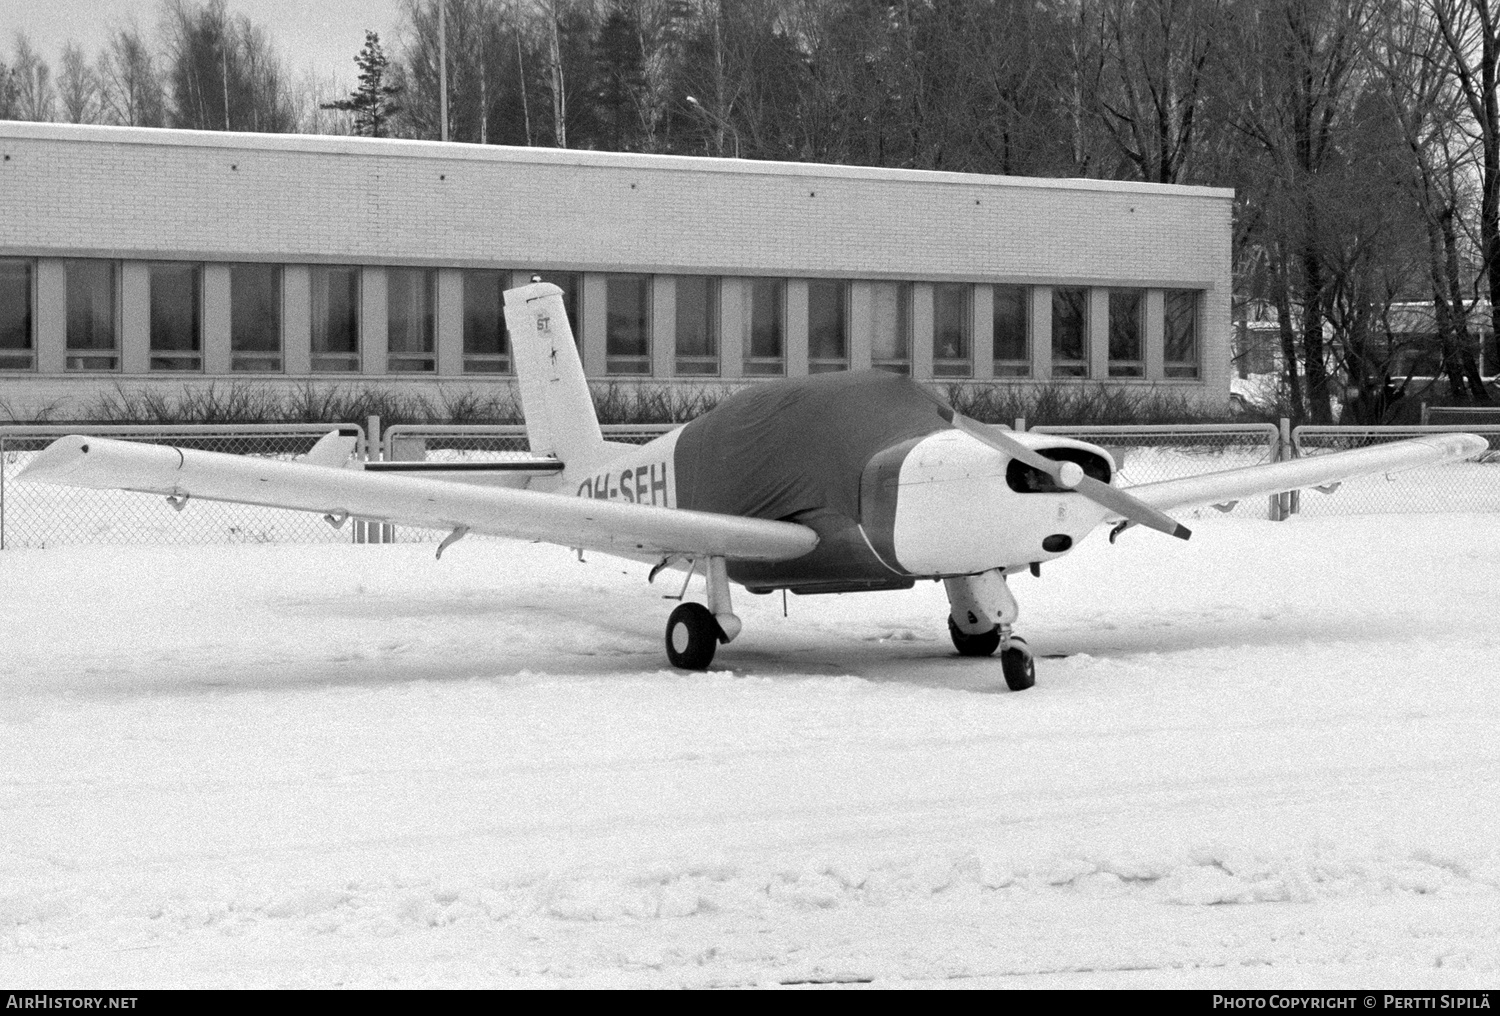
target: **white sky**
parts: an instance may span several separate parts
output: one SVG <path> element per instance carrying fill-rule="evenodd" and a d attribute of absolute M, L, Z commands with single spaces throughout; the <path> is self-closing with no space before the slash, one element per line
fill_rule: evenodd
<path fill-rule="evenodd" d="M 311 66 L 321 74 L 335 72 L 351 81 L 355 76 L 353 59 L 363 45 L 365 29 L 376 30 L 389 48 L 397 21 L 397 0 L 228 0 L 229 11 L 248 15 L 252 21 L 268 30 L 295 77 Z M 161 0 L 0 0 L 0 52 L 7 61 L 13 52 L 16 32 L 24 31 L 38 51 L 56 68 L 64 43 L 74 39 L 91 55 L 98 51 L 112 27 L 128 24 L 132 17 L 154 39 Z"/>

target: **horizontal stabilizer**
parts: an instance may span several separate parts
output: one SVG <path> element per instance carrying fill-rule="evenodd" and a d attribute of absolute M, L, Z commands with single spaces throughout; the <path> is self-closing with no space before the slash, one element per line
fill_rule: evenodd
<path fill-rule="evenodd" d="M 300 463 L 340 469 L 346 464 L 356 448 L 358 437 L 354 434 L 346 434 L 340 431 L 331 431 L 318 440 L 308 452 L 298 458 Z"/>
<path fill-rule="evenodd" d="M 308 511 L 336 518 L 353 517 L 453 532 L 458 529 L 621 554 L 707 556 L 756 561 L 790 560 L 810 552 L 819 541 L 812 529 L 793 523 L 522 490 L 475 486 L 362 470 L 311 468 L 300 463 L 74 435 L 58 439 L 36 457 L 17 479 L 99 489 L 123 489 L 157 494 L 177 500 L 206 499 Z"/>

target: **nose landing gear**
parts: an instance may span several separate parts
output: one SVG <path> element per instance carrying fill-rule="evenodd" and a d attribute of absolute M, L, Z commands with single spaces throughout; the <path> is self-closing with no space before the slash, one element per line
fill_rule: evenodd
<path fill-rule="evenodd" d="M 1008 688 L 1013 691 L 1022 691 L 1035 685 L 1035 669 L 1034 658 L 1024 640 L 1019 637 L 1011 636 L 1008 645 L 1001 652 L 1001 661 L 1002 671 Z"/>
<path fill-rule="evenodd" d="M 1018 605 L 1008 588 L 1004 571 L 995 569 L 981 574 L 943 580 L 950 602 L 949 632 L 957 651 L 963 656 L 989 656 L 999 649 L 1002 671 L 1008 687 L 1014 691 L 1026 690 L 1035 684 L 1035 662 L 1024 640 L 1012 634 L 1012 625 L 1018 615 Z"/>

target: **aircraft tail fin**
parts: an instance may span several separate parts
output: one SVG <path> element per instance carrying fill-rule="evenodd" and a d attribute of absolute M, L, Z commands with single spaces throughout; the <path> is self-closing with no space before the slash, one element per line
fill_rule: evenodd
<path fill-rule="evenodd" d="M 535 455 L 555 455 L 566 464 L 580 464 L 605 452 L 605 445 L 559 286 L 538 282 L 505 292 L 505 310 L 531 453 Z"/>

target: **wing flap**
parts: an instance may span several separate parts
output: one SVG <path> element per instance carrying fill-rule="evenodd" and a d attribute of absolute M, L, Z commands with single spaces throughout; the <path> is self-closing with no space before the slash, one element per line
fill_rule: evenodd
<path fill-rule="evenodd" d="M 718 556 L 736 560 L 779 561 L 799 557 L 815 548 L 818 536 L 809 528 L 793 523 L 493 487 L 486 487 L 186 449 L 73 435 L 58 439 L 36 457 L 18 478 L 79 487 L 132 490 L 163 495 L 226 501 L 368 519 L 434 529 L 466 528 L 472 531 L 608 552 Z"/>
<path fill-rule="evenodd" d="M 392 475 L 403 475 L 438 481 L 520 489 L 525 488 L 533 477 L 556 476 L 563 472 L 564 464 L 557 459 L 531 459 L 518 461 L 484 462 L 454 462 L 434 461 L 412 462 L 366 462 L 363 468 L 368 472 Z"/>
<path fill-rule="evenodd" d="M 1470 458 L 1489 448 L 1485 438 L 1463 433 L 1440 433 L 1348 451 L 1128 487 L 1131 495 L 1160 510 L 1219 502 L 1322 485 L 1369 473 L 1390 472 Z"/>

